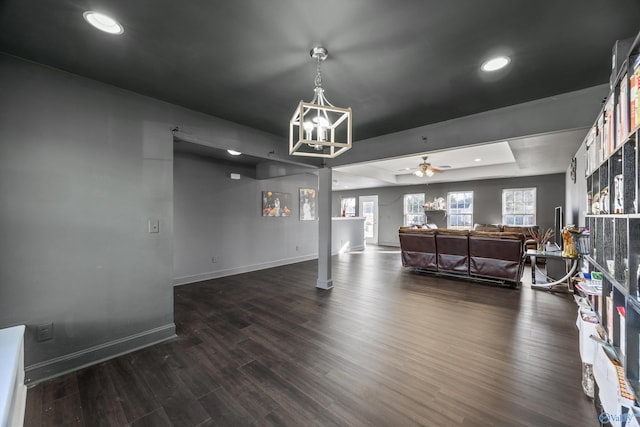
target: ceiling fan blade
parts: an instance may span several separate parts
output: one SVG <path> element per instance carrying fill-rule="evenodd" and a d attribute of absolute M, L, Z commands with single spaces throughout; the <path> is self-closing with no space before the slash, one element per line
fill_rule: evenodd
<path fill-rule="evenodd" d="M 429 166 L 430 169 L 435 172 L 443 172 L 445 171 L 437 167 L 431 166 Z"/>

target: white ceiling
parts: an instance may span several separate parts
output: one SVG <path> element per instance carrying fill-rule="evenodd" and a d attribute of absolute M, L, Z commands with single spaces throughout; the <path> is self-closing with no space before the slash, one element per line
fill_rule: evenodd
<path fill-rule="evenodd" d="M 549 134 L 532 136 L 471 146 L 449 150 L 419 153 L 413 155 L 370 162 L 337 167 L 333 168 L 333 191 L 342 190 L 445 182 L 468 181 L 486 179 L 542 175 L 566 172 L 572 158 L 578 149 L 586 134 L 587 128 Z M 443 168 L 443 172 L 435 174 L 431 177 L 418 177 L 413 174 L 425 155 L 428 156 L 427 162 L 437 167 Z"/>

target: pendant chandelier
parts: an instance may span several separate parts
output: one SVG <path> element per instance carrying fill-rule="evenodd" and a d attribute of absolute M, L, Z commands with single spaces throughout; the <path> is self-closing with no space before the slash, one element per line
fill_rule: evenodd
<path fill-rule="evenodd" d="M 334 158 L 348 150 L 352 147 L 352 108 L 335 107 L 326 99 L 322 85 L 320 65 L 328 56 L 328 51 L 322 47 L 314 47 L 309 54 L 317 61 L 317 74 L 315 78 L 315 86 L 313 99 L 309 102 L 301 101 L 295 111 L 290 121 L 289 144 L 289 155 L 326 158 Z"/>

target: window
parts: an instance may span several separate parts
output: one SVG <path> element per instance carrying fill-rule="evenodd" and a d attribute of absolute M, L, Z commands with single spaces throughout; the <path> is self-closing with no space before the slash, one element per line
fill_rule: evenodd
<path fill-rule="evenodd" d="M 424 224 L 424 214 L 425 194 L 424 193 L 420 194 L 404 194 L 404 226 L 410 226 L 416 224 Z"/>
<path fill-rule="evenodd" d="M 465 192 L 452 192 L 448 193 L 447 202 L 447 206 L 448 228 L 455 229 L 471 229 L 473 222 L 473 191 L 467 191 Z"/>
<path fill-rule="evenodd" d="M 508 225 L 518 225 L 531 226 L 536 224 L 536 188 L 522 188 L 520 189 L 503 189 L 502 196 L 502 223 Z"/>
<path fill-rule="evenodd" d="M 345 198 L 341 198 L 341 215 L 344 217 L 355 217 L 356 215 L 356 208 L 355 210 L 356 202 L 356 198 L 354 197 L 349 197 Z"/>

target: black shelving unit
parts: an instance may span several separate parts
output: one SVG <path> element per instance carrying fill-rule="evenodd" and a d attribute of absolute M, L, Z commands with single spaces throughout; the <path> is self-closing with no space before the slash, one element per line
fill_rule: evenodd
<path fill-rule="evenodd" d="M 586 224 L 590 231 L 589 255 L 585 256 L 585 263 L 589 272 L 603 272 L 602 294 L 592 301 L 593 308 L 597 313 L 611 343 L 623 365 L 626 378 L 636 394 L 640 396 L 640 218 L 637 204 L 640 193 L 640 160 L 638 155 L 640 134 L 640 120 L 631 121 L 631 76 L 640 60 L 640 33 L 632 46 L 626 61 L 622 66 L 611 92 L 586 139 L 586 157 L 587 209 Z M 620 310 L 626 314 L 623 320 Z"/>

